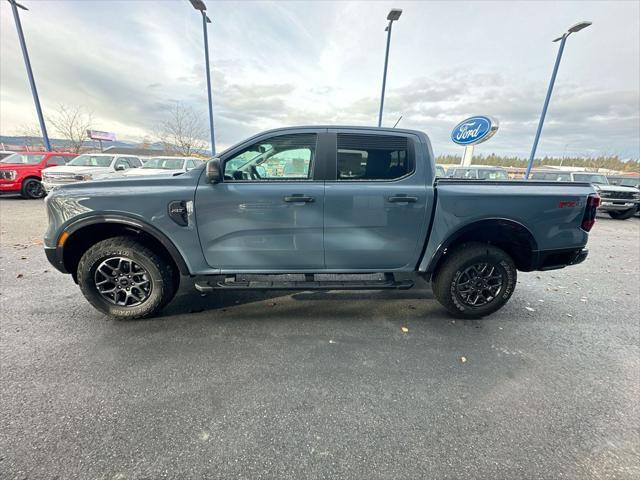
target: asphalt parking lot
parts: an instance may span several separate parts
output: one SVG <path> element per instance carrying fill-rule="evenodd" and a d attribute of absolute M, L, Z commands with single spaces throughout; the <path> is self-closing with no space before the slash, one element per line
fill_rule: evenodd
<path fill-rule="evenodd" d="M 183 280 L 180 293 L 159 319 L 128 322 L 113 321 L 90 307 L 71 278 L 55 271 L 46 260 L 39 241 L 46 223 L 43 202 L 0 198 L 0 314 L 0 479 L 305 478 L 400 479 L 424 478 L 453 479 L 640 479 L 640 218 L 618 221 L 600 216 L 590 240 L 590 258 L 580 266 L 552 272 L 520 274 L 518 288 L 506 308 L 481 321 L 452 320 L 434 299 L 428 286 L 403 292 L 231 293 L 201 297 L 193 291 L 191 280 Z"/>

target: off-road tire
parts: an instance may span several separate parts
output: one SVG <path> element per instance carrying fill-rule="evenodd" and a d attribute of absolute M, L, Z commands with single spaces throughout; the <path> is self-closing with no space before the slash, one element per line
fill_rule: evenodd
<path fill-rule="evenodd" d="M 448 255 L 435 273 L 432 280 L 432 286 L 435 297 L 450 313 L 457 317 L 464 318 L 481 318 L 498 310 L 509 300 L 515 288 L 517 279 L 517 270 L 511 257 L 504 251 L 492 245 L 480 243 L 468 243 L 458 247 Z M 502 276 L 502 288 L 492 300 L 481 306 L 473 307 L 466 304 L 458 292 L 457 283 L 464 271 L 471 266 L 479 263 L 492 265 Z"/>
<path fill-rule="evenodd" d="M 78 265 L 77 273 L 78 283 L 85 298 L 98 310 L 112 317 L 123 320 L 147 318 L 155 315 L 170 302 L 177 290 L 174 278 L 172 265 L 161 255 L 129 237 L 121 236 L 111 238 L 98 242 L 87 250 L 82 256 Z M 147 298 L 140 304 L 133 306 L 126 306 L 116 305 L 106 300 L 98 290 L 95 279 L 96 269 L 106 260 L 113 257 L 123 257 L 129 259 L 144 268 L 149 275 L 151 282 L 150 291 Z"/>
<path fill-rule="evenodd" d="M 621 211 L 609 211 L 607 212 L 612 219 L 625 220 L 631 218 L 636 212 L 637 207 L 635 207 L 627 210 Z"/>
<path fill-rule="evenodd" d="M 29 178 L 25 180 L 24 179 L 21 190 L 21 194 L 22 198 L 29 199 L 36 199 L 43 198 L 46 194 L 45 190 L 40 181 L 34 178 Z"/>

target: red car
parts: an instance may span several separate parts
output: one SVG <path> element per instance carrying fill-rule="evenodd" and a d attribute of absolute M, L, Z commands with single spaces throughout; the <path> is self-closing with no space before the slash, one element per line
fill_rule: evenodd
<path fill-rule="evenodd" d="M 19 194 L 24 198 L 32 199 L 44 197 L 46 193 L 41 184 L 41 173 L 44 168 L 55 166 L 64 165 L 72 159 L 78 154 L 62 152 L 17 152 L 0 160 L 0 194 Z"/>

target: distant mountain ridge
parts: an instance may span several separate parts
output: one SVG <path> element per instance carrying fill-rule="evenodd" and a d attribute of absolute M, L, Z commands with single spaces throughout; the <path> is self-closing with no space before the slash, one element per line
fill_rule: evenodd
<path fill-rule="evenodd" d="M 19 136 L 0 135 L 0 143 L 5 144 L 5 146 L 36 145 L 42 144 L 42 137 Z M 143 144 L 141 142 L 137 142 L 122 140 L 115 140 L 117 141 L 109 142 L 103 141 L 103 147 L 105 148 L 111 146 L 127 148 L 139 147 Z M 50 138 L 50 141 L 53 148 L 61 148 L 68 147 L 71 143 L 69 141 L 62 139 Z M 155 142 L 153 143 L 145 144 L 145 148 L 153 150 L 163 150 L 164 148 L 161 142 Z M 99 147 L 99 142 L 97 141 L 86 139 L 82 145 L 87 148 Z"/>

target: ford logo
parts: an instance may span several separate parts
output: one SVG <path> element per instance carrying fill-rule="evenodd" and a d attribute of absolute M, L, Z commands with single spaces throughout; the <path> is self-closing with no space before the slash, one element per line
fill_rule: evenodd
<path fill-rule="evenodd" d="M 467 146 L 481 143 L 492 137 L 498 129 L 498 121 L 488 116 L 475 116 L 467 119 L 458 124 L 453 130 L 451 134 L 451 138 L 454 143 Z"/>

